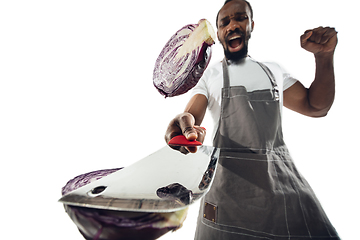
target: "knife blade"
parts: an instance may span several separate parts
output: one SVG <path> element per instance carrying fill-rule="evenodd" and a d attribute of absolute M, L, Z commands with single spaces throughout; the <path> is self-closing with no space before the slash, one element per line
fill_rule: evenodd
<path fill-rule="evenodd" d="M 203 197 L 208 191 L 211 185 L 215 173 L 219 155 L 219 149 L 212 147 L 203 145 L 198 147 L 198 152 L 186 155 L 167 146 L 163 147 L 157 151 L 127 167 L 77 189 L 63 196 L 59 201 L 64 204 L 83 207 L 124 211 L 155 212 L 173 212 L 187 207 Z"/>

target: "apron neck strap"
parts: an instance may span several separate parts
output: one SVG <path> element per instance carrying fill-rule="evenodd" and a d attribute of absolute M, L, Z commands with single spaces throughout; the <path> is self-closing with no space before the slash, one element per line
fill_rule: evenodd
<path fill-rule="evenodd" d="M 275 100 L 278 101 L 279 101 L 280 98 L 279 89 L 274 76 L 272 72 L 270 70 L 265 64 L 256 61 L 254 61 L 258 63 L 267 75 L 270 80 L 271 83 L 273 88 L 273 95 Z"/>
<path fill-rule="evenodd" d="M 230 86 L 229 74 L 227 61 L 225 57 L 222 62 L 223 74 L 223 78 L 224 86 L 222 87 L 226 88 L 229 88 Z"/>

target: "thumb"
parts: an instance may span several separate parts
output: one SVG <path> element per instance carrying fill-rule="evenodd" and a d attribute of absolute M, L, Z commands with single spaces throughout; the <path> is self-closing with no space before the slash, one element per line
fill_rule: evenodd
<path fill-rule="evenodd" d="M 305 44 L 308 39 L 312 36 L 313 32 L 312 30 L 307 30 L 301 37 L 301 43 L 302 45 Z"/>
<path fill-rule="evenodd" d="M 188 113 L 183 113 L 178 119 L 178 123 L 183 134 L 188 140 L 196 140 L 198 136 L 195 127 L 194 129 L 195 119 L 192 114 Z"/>
<path fill-rule="evenodd" d="M 183 132 L 183 134 L 186 138 L 188 140 L 196 140 L 198 136 L 198 135 L 194 127 L 187 127 Z"/>

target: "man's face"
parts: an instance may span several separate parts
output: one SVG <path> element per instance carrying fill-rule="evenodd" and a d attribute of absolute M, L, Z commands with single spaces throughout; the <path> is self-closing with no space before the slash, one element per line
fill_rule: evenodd
<path fill-rule="evenodd" d="M 248 46 L 248 42 L 251 36 L 254 25 L 253 21 L 251 19 L 251 13 L 249 8 L 245 1 L 238 0 L 234 0 L 223 6 L 219 13 L 218 20 L 218 38 L 224 49 L 225 56 L 229 60 L 238 60 L 243 58 L 247 56 Z"/>

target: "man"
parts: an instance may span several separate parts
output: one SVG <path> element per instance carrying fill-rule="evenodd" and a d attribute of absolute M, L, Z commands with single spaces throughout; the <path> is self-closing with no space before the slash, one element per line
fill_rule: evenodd
<path fill-rule="evenodd" d="M 187 139 L 203 141 L 206 131 L 200 127 L 207 107 L 214 119 L 216 132 L 213 138 L 214 146 L 221 149 L 219 163 L 213 184 L 209 192 L 202 201 L 195 238 L 203 240 L 262 239 L 340 239 L 332 226 L 311 188 L 295 167 L 282 137 L 281 122 L 281 105 L 310 117 L 325 117 L 333 102 L 335 91 L 333 60 L 334 53 L 337 43 L 337 32 L 332 28 L 321 27 L 306 31 L 301 37 L 301 47 L 314 54 L 316 62 L 315 78 L 309 90 L 275 63 L 260 63 L 250 58 L 247 53 L 247 48 L 254 26 L 252 7 L 246 0 L 227 0 L 219 12 L 217 18 L 218 38 L 224 49 L 225 59 L 207 70 L 197 85 L 193 90 L 193 94 L 184 112 L 175 117 L 169 124 L 165 137 L 167 142 L 176 135 L 184 134 Z M 182 153 L 195 152 L 196 148 L 178 148 Z"/>

